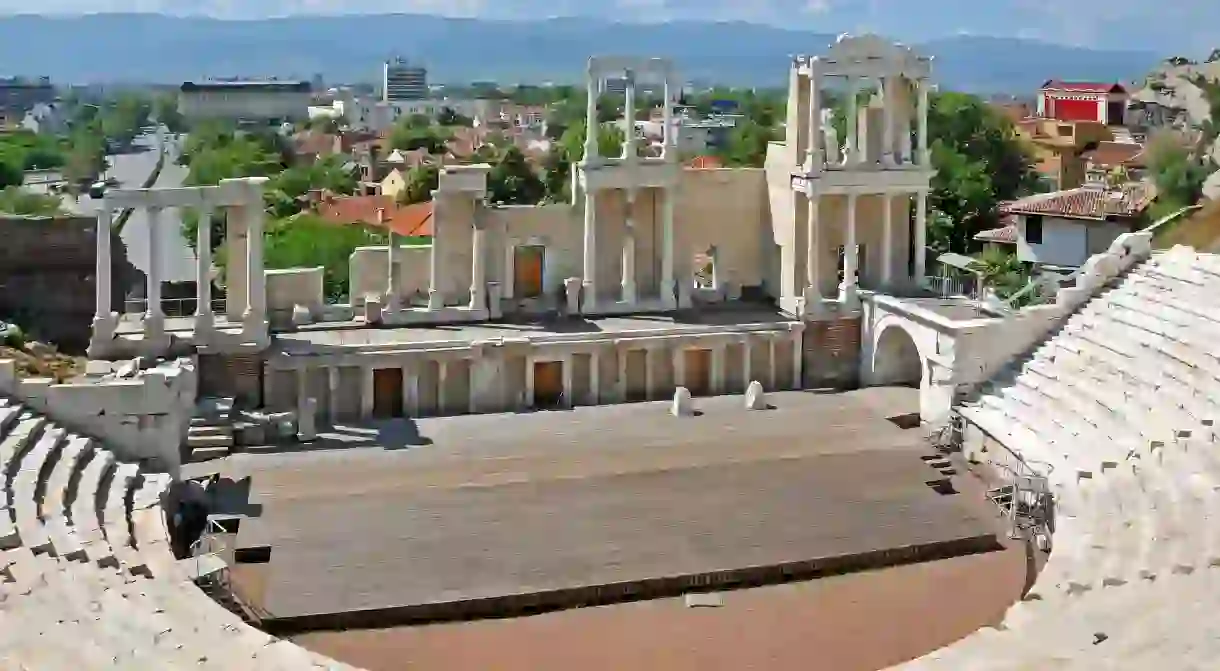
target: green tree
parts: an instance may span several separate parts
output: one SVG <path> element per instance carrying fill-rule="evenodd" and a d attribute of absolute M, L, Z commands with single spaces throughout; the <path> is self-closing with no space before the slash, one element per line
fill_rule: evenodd
<path fill-rule="evenodd" d="M 503 154 L 498 162 L 493 166 L 488 178 L 489 201 L 507 204 L 536 204 L 542 199 L 546 191 L 544 184 L 519 148 L 511 145 Z"/>
<path fill-rule="evenodd" d="M 0 191 L 0 212 L 10 214 L 28 216 L 50 216 L 62 213 L 61 206 L 61 201 L 58 197 L 29 191 L 17 186 L 9 186 Z"/>
<path fill-rule="evenodd" d="M 446 150 L 446 143 L 452 139 L 452 134 L 440 127 L 433 125 L 428 117 L 421 115 L 412 115 L 399 121 L 390 132 L 390 145 L 395 149 L 406 151 L 411 150 L 424 149 L 431 154 L 443 154 Z"/>
<path fill-rule="evenodd" d="M 1157 201 L 1148 213 L 1149 217 L 1155 219 L 1196 203 L 1202 196 L 1203 184 L 1216 167 L 1206 156 L 1196 156 L 1171 132 L 1162 132 L 1150 138 L 1146 149 L 1149 172 L 1157 189 Z"/>
<path fill-rule="evenodd" d="M 160 94 L 152 101 L 151 116 L 164 126 L 172 133 L 183 133 L 187 131 L 185 119 L 179 111 L 178 96 L 173 93 Z"/>
<path fill-rule="evenodd" d="M 473 126 L 473 120 L 469 117 L 459 114 L 452 108 L 447 106 L 442 108 L 438 114 L 436 120 L 438 125 L 451 127 L 454 126 L 469 127 Z"/>
<path fill-rule="evenodd" d="M 1037 179 L 1030 158 L 1010 122 L 977 97 L 964 93 L 946 92 L 935 94 L 931 97 L 928 123 L 932 164 L 936 171 L 930 196 L 930 206 L 953 223 L 947 240 L 930 241 L 948 250 L 965 253 L 977 231 L 996 225 L 996 207 L 1000 201 L 1009 200 L 1036 191 Z"/>
<path fill-rule="evenodd" d="M 995 247 L 989 247 L 978 257 L 971 264 L 978 273 L 983 286 L 993 289 L 999 298 L 1006 299 L 1023 288 L 1030 278 L 1027 269 L 1024 264 L 1020 262 L 1015 254 Z"/>
<path fill-rule="evenodd" d="M 571 195 L 570 190 L 571 168 L 572 164 L 567 158 L 564 151 L 558 147 L 552 147 L 545 157 L 542 166 L 542 177 L 546 201 L 556 203 L 570 201 Z"/>
<path fill-rule="evenodd" d="M 719 154 L 727 166 L 760 168 L 764 165 L 768 144 L 777 139 L 778 135 L 774 128 L 762 124 L 750 118 L 746 118 L 743 122 L 734 127 L 724 148 Z"/>
<path fill-rule="evenodd" d="M 406 186 L 397 195 L 396 200 L 399 204 L 406 205 L 430 201 L 432 197 L 432 192 L 438 188 L 440 169 L 439 165 L 432 163 L 426 163 L 412 168 L 405 174 Z"/>
<path fill-rule="evenodd" d="M 24 174 L 22 166 L 14 158 L 0 154 L 0 188 L 5 188 L 22 185 L 24 178 Z"/>
<path fill-rule="evenodd" d="M 586 134 L 586 128 L 584 122 L 578 122 L 570 127 L 559 140 L 559 144 L 568 161 L 575 163 L 583 159 Z M 616 157 L 621 155 L 625 138 L 622 129 L 615 124 L 609 123 L 602 123 L 598 130 L 598 154 L 607 157 Z"/>

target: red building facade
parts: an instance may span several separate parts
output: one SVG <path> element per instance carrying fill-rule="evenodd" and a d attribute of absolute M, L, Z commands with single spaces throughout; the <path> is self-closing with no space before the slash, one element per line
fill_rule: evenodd
<path fill-rule="evenodd" d="M 1079 82 L 1067 82 L 1056 80 L 1050 80 L 1045 83 L 1040 91 L 1038 99 L 1038 116 L 1068 121 L 1088 121 L 1101 122 L 1107 125 L 1123 125 L 1129 96 L 1127 91 L 1121 84 L 1113 83 Z"/>

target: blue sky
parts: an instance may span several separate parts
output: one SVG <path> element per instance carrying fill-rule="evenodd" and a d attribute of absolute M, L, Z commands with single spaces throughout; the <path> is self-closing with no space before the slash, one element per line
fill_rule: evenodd
<path fill-rule="evenodd" d="M 910 41 L 915 41 L 961 33 L 1036 38 L 1055 42 L 1113 48 L 1147 49 L 1169 54 L 1200 55 L 1220 46 L 1220 0 L 929 0 L 38 0 L 0 0 L 0 13 L 158 12 L 181 15 L 200 14 L 230 18 L 252 18 L 298 14 L 409 12 L 493 18 L 528 19 L 559 15 L 581 15 L 637 21 L 680 19 L 742 20 L 832 33 L 870 30 Z"/>

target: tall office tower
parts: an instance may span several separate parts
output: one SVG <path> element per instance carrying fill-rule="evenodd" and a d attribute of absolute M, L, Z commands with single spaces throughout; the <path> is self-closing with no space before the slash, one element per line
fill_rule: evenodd
<path fill-rule="evenodd" d="M 424 67 L 410 64 L 400 57 L 383 63 L 382 98 L 385 102 L 400 100 L 413 100 L 426 98 L 428 94 L 427 77 L 427 71 Z"/>

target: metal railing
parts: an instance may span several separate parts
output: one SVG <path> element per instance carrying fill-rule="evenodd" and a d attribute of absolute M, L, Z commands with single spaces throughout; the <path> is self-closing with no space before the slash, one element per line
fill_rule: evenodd
<path fill-rule="evenodd" d="M 192 316 L 197 312 L 198 300 L 194 297 L 186 297 L 182 298 L 162 298 L 160 302 L 162 313 L 169 317 L 187 317 Z M 148 312 L 148 299 L 126 299 L 124 303 L 123 313 L 127 315 L 138 315 Z M 212 312 L 219 316 L 224 314 L 226 307 L 226 299 L 213 299 L 211 302 Z"/>
<path fill-rule="evenodd" d="M 965 277 L 941 275 L 943 276 L 927 276 L 923 278 L 923 286 L 937 296 L 943 299 L 966 297 L 972 299 L 978 299 L 977 279 L 973 276 Z"/>

